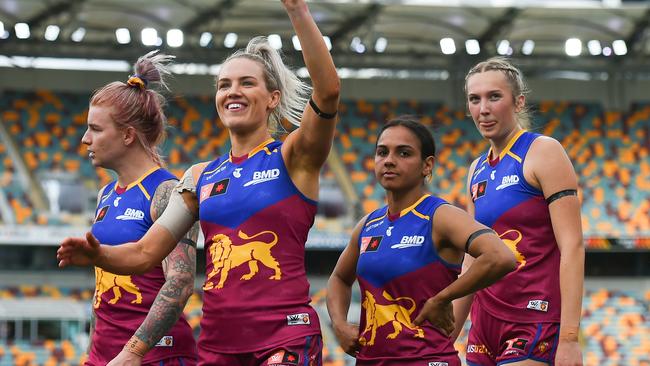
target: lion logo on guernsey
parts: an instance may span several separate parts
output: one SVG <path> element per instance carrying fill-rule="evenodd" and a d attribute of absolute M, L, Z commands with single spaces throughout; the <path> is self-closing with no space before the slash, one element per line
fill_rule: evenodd
<path fill-rule="evenodd" d="M 515 256 L 518 266 L 516 270 L 518 270 L 526 265 L 526 260 L 524 256 L 517 248 L 518 243 L 522 240 L 522 235 L 520 231 L 513 229 L 506 231 L 499 235 L 501 239 L 507 246 L 512 252 Z M 514 238 L 512 237 L 514 232 Z"/>
<path fill-rule="evenodd" d="M 394 298 L 387 292 L 383 290 L 382 297 L 392 303 L 388 304 L 378 304 L 373 294 L 365 290 L 365 297 L 362 306 L 365 310 L 365 327 L 360 336 L 359 341 L 362 346 L 374 346 L 376 335 L 378 329 L 390 323 L 393 328 L 393 332 L 387 335 L 386 339 L 395 339 L 403 330 L 403 326 L 414 332 L 413 338 L 424 338 L 424 333 L 423 329 L 413 324 L 410 317 L 416 308 L 416 303 L 411 297 L 400 297 Z M 396 303 L 402 300 L 410 301 L 411 305 L 408 309 Z M 370 333 L 370 339 L 366 338 L 368 333 Z"/>
<path fill-rule="evenodd" d="M 250 236 L 239 230 L 238 235 L 240 239 L 249 240 L 265 234 L 269 234 L 273 236 L 272 242 L 254 241 L 239 245 L 233 245 L 232 241 L 227 235 L 221 234 L 214 235 L 212 239 L 213 242 L 209 249 L 210 256 L 213 264 L 213 269 L 207 276 L 206 282 L 203 289 L 208 291 L 216 287 L 210 279 L 220 273 L 219 283 L 216 286 L 217 290 L 223 288 L 228 276 L 230 270 L 241 265 L 248 263 L 249 273 L 242 275 L 240 280 L 250 280 L 259 272 L 258 261 L 274 271 L 274 274 L 268 278 L 274 280 L 281 280 L 281 270 L 278 262 L 271 253 L 271 248 L 278 242 L 278 238 L 277 234 L 271 231 L 264 231 Z"/>
<path fill-rule="evenodd" d="M 93 306 L 95 309 L 99 308 L 101 303 L 103 294 L 111 290 L 113 291 L 113 298 L 107 302 L 110 304 L 116 304 L 122 297 L 121 289 L 135 296 L 135 299 L 130 302 L 133 304 L 138 304 L 142 303 L 142 295 L 139 288 L 132 281 L 131 276 L 125 275 L 117 275 L 106 271 L 95 266 L 96 287 Z"/>

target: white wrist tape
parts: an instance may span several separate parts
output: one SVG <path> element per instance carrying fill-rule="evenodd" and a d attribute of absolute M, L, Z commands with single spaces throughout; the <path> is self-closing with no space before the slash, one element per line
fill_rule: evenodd
<path fill-rule="evenodd" d="M 176 241 L 178 241 L 183 238 L 198 218 L 189 209 L 185 203 L 183 198 L 179 192 L 175 189 L 172 192 L 167 206 L 163 213 L 156 221 L 156 223 L 164 227 L 172 234 Z"/>

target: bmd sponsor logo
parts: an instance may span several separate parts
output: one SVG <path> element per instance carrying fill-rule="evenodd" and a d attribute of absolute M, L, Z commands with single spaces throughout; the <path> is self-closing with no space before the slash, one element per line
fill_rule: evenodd
<path fill-rule="evenodd" d="M 280 175 L 280 170 L 276 168 L 274 169 L 270 169 L 262 171 L 255 171 L 253 174 L 252 180 L 248 182 L 243 185 L 245 187 L 262 183 L 273 180 L 278 179 Z"/>
<path fill-rule="evenodd" d="M 502 183 L 494 189 L 499 190 L 506 188 L 510 186 L 516 185 L 518 184 L 520 179 L 518 175 L 510 175 L 502 177 Z"/>
<path fill-rule="evenodd" d="M 399 244 L 395 244 L 390 247 L 394 249 L 399 249 L 411 247 L 421 247 L 425 240 L 425 236 L 413 235 L 411 236 L 403 236 Z"/>
<path fill-rule="evenodd" d="M 140 210 L 131 208 L 127 208 L 124 214 L 117 216 L 116 219 L 125 221 L 132 220 L 143 220 L 145 216 L 144 212 Z"/>

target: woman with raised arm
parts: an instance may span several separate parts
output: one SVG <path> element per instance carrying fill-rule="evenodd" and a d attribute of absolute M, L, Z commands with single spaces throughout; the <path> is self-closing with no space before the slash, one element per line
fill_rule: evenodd
<path fill-rule="evenodd" d="M 111 248 L 116 248 L 122 243 L 140 239 L 163 212 L 168 202 L 172 188 L 179 182 L 174 175 L 162 168 L 163 162 L 156 148 L 164 138 L 166 119 L 162 109 L 165 99 L 153 87 L 158 86 L 166 88 L 163 77 L 169 73 L 168 64 L 173 57 L 152 52 L 138 59 L 134 67 L 134 74 L 125 82 L 112 82 L 95 92 L 90 101 L 86 131 L 81 142 L 88 146 L 89 157 L 93 166 L 113 170 L 118 178 L 99 190 L 95 219 L 91 231 L 92 235 Z M 193 291 L 195 268 L 197 227 L 183 239 L 176 240 L 168 246 L 171 252 L 157 258 L 146 270 L 137 275 L 121 275 L 95 266 L 96 286 L 94 295 L 89 350 L 86 365 L 195 365 L 197 361 L 196 347 L 191 328 L 182 315 L 182 310 Z M 142 344 L 136 352 L 127 352 L 128 344 L 136 339 Z"/>
<path fill-rule="evenodd" d="M 471 164 L 468 179 L 469 210 L 479 222 L 495 230 L 517 258 L 517 269 L 495 284 L 476 293 L 471 308 L 472 326 L 470 330 L 467 351 L 467 364 L 485 366 L 505 364 L 523 366 L 547 365 L 566 366 L 582 365 L 582 356 L 578 340 L 584 272 L 584 251 L 576 176 L 572 164 L 560 143 L 552 138 L 527 131 L 529 119 L 526 110 L 526 86 L 521 72 L 506 59 L 495 57 L 476 65 L 467 73 L 465 85 L 469 112 L 478 130 L 490 143 L 490 149 Z M 463 324 L 469 310 L 468 298 L 455 303 L 457 324 Z"/>
<path fill-rule="evenodd" d="M 390 366 L 442 365 L 449 366 L 461 366 L 460 360 L 449 335 L 453 330 L 454 322 L 452 315 L 451 301 L 491 284 L 515 268 L 515 258 L 491 230 L 473 220 L 467 213 L 428 193 L 424 182 L 430 178 L 434 167 L 435 146 L 433 138 L 427 128 L 414 120 L 404 117 L 399 117 L 385 124 L 378 136 L 375 154 L 375 176 L 386 192 L 387 205 L 369 214 L 358 223 L 328 282 L 327 305 L 336 335 L 344 351 L 357 358 L 356 365 Z M 351 297 L 351 288 L 355 280 L 360 283 L 362 304 L 360 326 L 348 323 L 347 318 Z M 465 251 L 478 259 L 465 276 L 457 279 Z"/>
<path fill-rule="evenodd" d="M 207 262 L 202 321 L 198 346 L 201 365 L 321 364 L 322 342 L 317 314 L 310 305 L 309 288 L 304 265 L 304 245 L 315 216 L 319 185 L 319 173 L 328 155 L 334 135 L 340 83 L 331 56 L 304 0 L 282 0 L 302 47 L 303 57 L 312 81 L 312 93 L 282 62 L 279 53 L 263 38 L 253 38 L 245 50 L 238 51 L 225 60 L 217 77 L 216 105 L 220 118 L 229 132 L 232 147 L 229 154 L 212 161 L 195 165 L 187 171 L 172 195 L 168 209 L 141 240 L 117 247 L 102 245 L 89 234 L 84 238 L 67 238 L 57 253 L 61 266 L 92 264 L 123 273 L 142 272 L 165 255 L 198 218 L 204 234 Z M 300 126 L 282 142 L 273 139 L 270 133 L 285 118 Z"/>

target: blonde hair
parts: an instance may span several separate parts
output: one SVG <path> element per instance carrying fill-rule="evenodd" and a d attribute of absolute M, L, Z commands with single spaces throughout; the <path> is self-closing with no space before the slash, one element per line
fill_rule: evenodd
<path fill-rule="evenodd" d="M 285 118 L 293 125 L 299 126 L 304 109 L 311 93 L 311 87 L 305 82 L 299 79 L 284 63 L 280 52 L 272 47 L 269 43 L 266 37 L 259 36 L 250 40 L 246 48 L 238 50 L 227 58 L 223 63 L 224 64 L 230 60 L 243 57 L 259 63 L 262 67 L 267 90 L 270 92 L 277 90 L 281 93 L 279 105 L 269 114 L 268 123 L 269 129 L 272 133 L 284 131 L 281 121 Z"/>
<path fill-rule="evenodd" d="M 475 65 L 470 69 L 465 78 L 465 83 L 464 87 L 466 97 L 468 92 L 467 87 L 468 80 L 472 75 L 488 71 L 499 71 L 503 73 L 510 87 L 513 97 L 513 102 L 516 103 L 516 99 L 521 95 L 526 96 L 530 92 L 524 80 L 522 72 L 507 59 L 503 57 L 492 57 Z M 531 123 L 530 111 L 527 105 L 523 105 L 521 109 L 517 114 L 517 121 L 522 128 L 526 129 L 530 129 Z"/>

